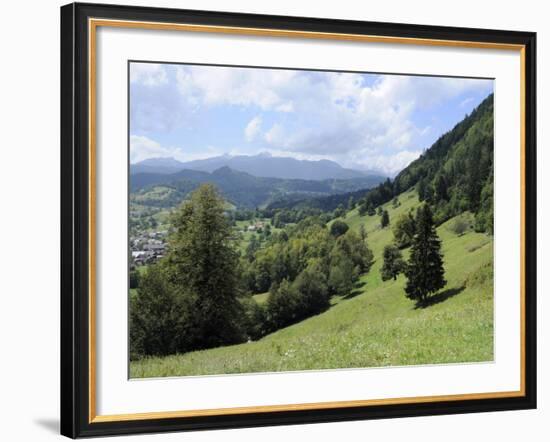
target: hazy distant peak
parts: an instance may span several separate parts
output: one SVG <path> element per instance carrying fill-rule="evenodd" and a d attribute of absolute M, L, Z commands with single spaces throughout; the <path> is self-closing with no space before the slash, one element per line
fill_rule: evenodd
<path fill-rule="evenodd" d="M 266 150 L 255 155 L 242 155 L 232 156 L 228 154 L 186 162 L 180 162 L 172 158 L 154 158 L 142 161 L 131 166 L 131 173 L 173 173 L 185 169 L 207 172 L 211 173 L 223 167 L 228 167 L 235 171 L 244 172 L 257 177 L 314 180 L 363 178 L 373 174 L 362 171 L 343 167 L 337 163 L 328 159 L 314 161 L 310 160 L 300 160 L 295 158 L 274 156 Z"/>
<path fill-rule="evenodd" d="M 152 158 L 146 159 L 140 162 L 142 164 L 155 165 L 176 164 L 180 164 L 182 163 L 172 157 L 159 157 L 155 158 Z"/>

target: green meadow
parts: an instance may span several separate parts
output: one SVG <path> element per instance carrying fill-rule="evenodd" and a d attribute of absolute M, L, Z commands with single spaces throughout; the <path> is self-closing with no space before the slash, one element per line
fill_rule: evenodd
<path fill-rule="evenodd" d="M 431 298 L 429 305 L 420 307 L 406 297 L 404 292 L 405 278 L 401 273 L 396 280 L 382 282 L 381 273 L 383 247 L 393 241 L 392 225 L 399 215 L 417 207 L 419 203 L 416 192 L 411 190 L 400 195 L 397 208 L 392 202 L 383 205 L 390 215 L 390 227 L 381 229 L 379 216 L 359 216 L 357 209 L 348 212 L 343 220 L 356 232 L 363 224 L 367 234 L 367 242 L 374 255 L 375 261 L 369 273 L 362 276 L 351 293 L 345 297 L 332 297 L 330 308 L 322 313 L 270 334 L 257 341 L 159 358 L 150 357 L 130 362 L 130 374 L 132 378 L 327 369 L 489 361 L 493 359 L 493 239 L 485 233 L 477 233 L 470 229 L 461 234 L 453 233 L 454 218 L 439 226 L 436 231 L 441 239 L 447 286 Z M 268 293 L 253 296 L 257 303 L 266 303 Z M 407 257 L 408 251 L 404 249 L 403 256 Z"/>

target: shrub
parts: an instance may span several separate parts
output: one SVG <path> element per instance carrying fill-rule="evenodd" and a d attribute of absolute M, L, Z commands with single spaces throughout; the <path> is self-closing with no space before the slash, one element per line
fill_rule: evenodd
<path fill-rule="evenodd" d="M 284 279 L 279 286 L 276 285 L 272 286 L 267 302 L 267 317 L 271 329 L 275 330 L 290 325 L 297 321 L 299 308 L 299 295 L 288 280 Z"/>
<path fill-rule="evenodd" d="M 331 226 L 330 231 L 331 235 L 335 237 L 338 237 L 344 234 L 349 230 L 349 226 L 345 222 L 338 220 L 336 220 Z"/>
<path fill-rule="evenodd" d="M 269 329 L 267 321 L 267 308 L 259 304 L 251 297 L 247 297 L 242 300 L 242 302 L 244 313 L 244 323 L 243 325 L 245 333 L 250 340 L 255 340 L 259 339 L 269 332 Z"/>
<path fill-rule="evenodd" d="M 165 273 L 160 265 L 156 264 L 150 266 L 141 278 L 138 296 L 130 298 L 130 359 L 137 359 L 145 355 L 160 356 L 186 351 L 191 336 L 184 336 L 182 324 L 190 316 L 182 297 L 178 296 L 176 289 L 167 280 Z"/>
<path fill-rule="evenodd" d="M 467 232 L 471 227 L 471 222 L 470 218 L 463 215 L 459 216 L 457 216 L 451 223 L 449 227 L 450 230 L 457 235 L 460 236 Z"/>
<path fill-rule="evenodd" d="M 299 315 L 300 319 L 322 312 L 330 305 L 329 298 L 330 300 L 326 276 L 318 270 L 312 266 L 308 266 L 304 271 L 300 273 L 294 282 L 292 287 L 299 293 Z"/>
<path fill-rule="evenodd" d="M 131 270 L 129 274 L 129 285 L 130 289 L 134 289 L 138 288 L 139 284 L 139 271 L 135 270 Z"/>

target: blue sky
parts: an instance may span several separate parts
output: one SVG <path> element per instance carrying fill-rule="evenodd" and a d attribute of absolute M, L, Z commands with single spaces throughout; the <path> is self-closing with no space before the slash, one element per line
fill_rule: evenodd
<path fill-rule="evenodd" d="M 186 161 L 220 155 L 253 155 L 265 151 L 275 156 L 289 156 L 300 159 L 331 159 L 345 167 L 379 171 L 392 176 L 416 158 L 441 135 L 450 129 L 493 91 L 493 80 L 326 72 L 313 71 L 138 63 L 130 64 L 130 158 L 132 163 L 155 157 L 170 157 Z"/>

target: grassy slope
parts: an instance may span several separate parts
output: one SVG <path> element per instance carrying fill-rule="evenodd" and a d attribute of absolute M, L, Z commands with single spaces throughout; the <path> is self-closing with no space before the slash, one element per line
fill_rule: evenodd
<path fill-rule="evenodd" d="M 369 274 L 363 276 L 357 288 L 348 299 L 335 299 L 331 308 L 322 314 L 276 332 L 256 342 L 160 358 L 151 358 L 131 364 L 131 377 L 144 377 L 316 369 L 485 361 L 493 359 L 493 334 L 492 239 L 484 234 L 469 232 L 459 237 L 448 229 L 449 222 L 439 227 L 438 232 L 443 242 L 443 250 L 448 284 L 439 301 L 426 309 L 415 309 L 415 304 L 405 297 L 403 288 L 405 280 L 402 275 L 395 281 L 382 282 L 379 271 L 382 264 L 382 250 L 393 238 L 391 229 L 379 229 L 379 216 L 358 217 L 357 211 L 353 211 L 344 219 L 355 230 L 364 222 L 368 235 L 368 241 L 376 260 Z M 386 205 L 391 220 L 419 204 L 413 191 L 400 195 L 401 206 L 393 208 L 391 203 Z"/>

